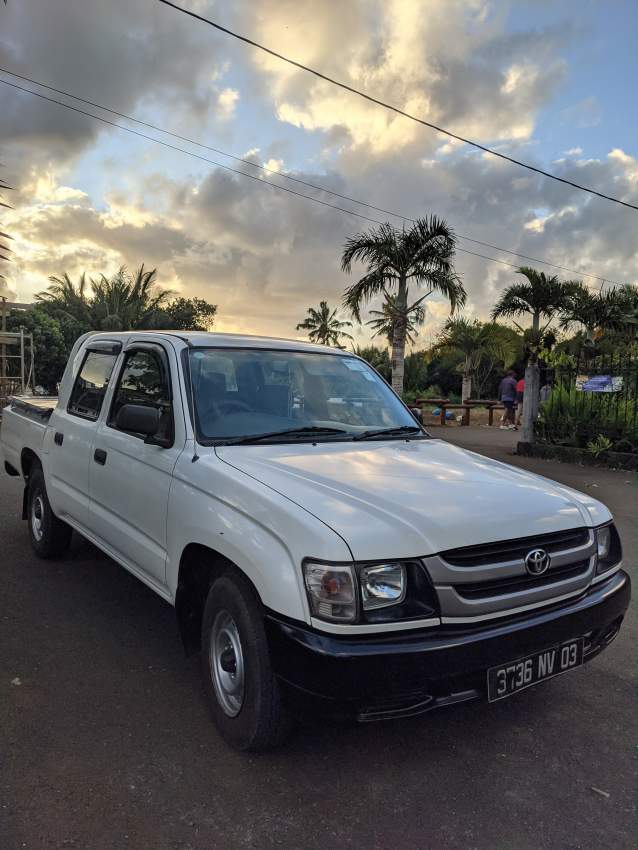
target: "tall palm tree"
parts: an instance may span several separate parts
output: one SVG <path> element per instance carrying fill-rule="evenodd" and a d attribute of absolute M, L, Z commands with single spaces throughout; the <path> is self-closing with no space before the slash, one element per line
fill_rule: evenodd
<path fill-rule="evenodd" d="M 448 319 L 438 338 L 435 348 L 449 352 L 457 353 L 462 356 L 462 401 L 471 398 L 473 378 L 483 358 L 488 356 L 495 360 L 502 360 L 507 367 L 515 357 L 516 353 L 511 341 L 500 332 L 502 327 L 494 323 L 483 323 L 477 320 L 471 321 L 463 316 Z"/>
<path fill-rule="evenodd" d="M 574 281 L 560 281 L 557 276 L 549 276 L 530 267 L 519 267 L 518 273 L 526 278 L 526 282 L 516 282 L 507 287 L 492 310 L 492 319 L 509 318 L 530 314 L 532 318 L 532 337 L 538 343 L 542 334 L 552 321 L 568 305 L 569 300 L 582 284 Z M 541 319 L 547 319 L 546 324 L 541 328 Z M 515 322 L 517 328 L 522 332 L 523 328 Z"/>
<path fill-rule="evenodd" d="M 302 322 L 296 325 L 296 330 L 307 330 L 309 339 L 314 342 L 339 348 L 344 348 L 341 344 L 342 339 L 354 339 L 343 328 L 352 326 L 352 322 L 337 320 L 337 309 L 331 311 L 326 301 L 321 301 L 317 309 L 311 307 L 307 309 L 308 317 Z"/>
<path fill-rule="evenodd" d="M 397 304 L 397 297 L 385 293 L 384 300 L 381 310 L 370 310 L 370 315 L 374 317 L 365 323 L 374 329 L 373 337 L 384 336 L 391 346 L 393 340 L 395 324 L 400 317 L 404 317 L 406 332 L 406 341 L 412 345 L 418 332 L 417 328 L 424 324 L 425 316 L 425 307 L 421 304 L 422 298 L 402 310 Z"/>
<path fill-rule="evenodd" d="M 397 318 L 394 324 L 392 346 L 392 386 L 398 394 L 403 392 L 404 365 L 410 283 L 414 282 L 418 286 L 425 286 L 427 291 L 420 302 L 436 291 L 450 300 L 451 312 L 465 304 L 466 292 L 453 267 L 455 235 L 445 221 L 434 216 L 419 219 L 408 229 L 400 230 L 387 223 L 354 236 L 346 242 L 341 261 L 342 269 L 347 273 L 351 272 L 353 262 L 360 261 L 366 264 L 366 273 L 344 292 L 344 304 L 359 322 L 361 308 L 373 297 L 387 293 L 396 297 Z"/>
<path fill-rule="evenodd" d="M 532 322 L 528 361 L 525 372 L 525 395 L 523 407 L 523 442 L 534 442 L 534 422 L 537 413 L 540 385 L 540 371 L 537 361 L 544 333 L 554 319 L 567 307 L 569 300 L 582 284 L 575 281 L 560 281 L 557 276 L 549 276 L 530 267 L 520 267 L 517 272 L 526 278 L 526 282 L 511 284 L 504 292 L 492 310 L 492 318 L 512 318 L 516 316 L 531 315 Z M 514 322 L 517 328 L 522 331 L 521 326 Z M 541 326 L 543 319 L 548 320 Z"/>
<path fill-rule="evenodd" d="M 592 292 L 581 284 L 569 297 L 563 310 L 560 322 L 561 327 L 565 329 L 574 323 L 580 324 L 584 328 L 587 340 L 592 343 L 599 337 L 604 330 L 614 330 L 622 328 L 625 323 L 625 313 L 626 297 L 622 290 L 610 289 L 606 291 Z"/>

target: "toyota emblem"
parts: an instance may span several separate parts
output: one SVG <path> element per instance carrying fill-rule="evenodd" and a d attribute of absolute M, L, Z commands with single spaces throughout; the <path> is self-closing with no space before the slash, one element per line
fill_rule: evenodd
<path fill-rule="evenodd" d="M 530 575 L 537 576 L 543 575 L 549 568 L 550 564 L 550 555 L 543 549 L 539 548 L 529 551 L 525 558 L 525 566 L 527 571 Z"/>

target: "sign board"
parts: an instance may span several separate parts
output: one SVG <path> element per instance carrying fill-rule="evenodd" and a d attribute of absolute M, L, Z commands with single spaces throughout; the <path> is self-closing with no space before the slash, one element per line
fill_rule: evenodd
<path fill-rule="evenodd" d="M 592 376 L 584 375 L 578 375 L 576 378 L 576 390 L 586 392 L 612 393 L 621 391 L 623 388 L 623 376 L 599 375 Z"/>

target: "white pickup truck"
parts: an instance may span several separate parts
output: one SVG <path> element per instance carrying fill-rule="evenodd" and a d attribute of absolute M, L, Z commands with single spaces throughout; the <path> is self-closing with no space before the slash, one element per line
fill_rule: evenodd
<path fill-rule="evenodd" d="M 501 699 L 591 659 L 615 638 L 630 600 L 630 580 L 621 567 L 621 544 L 607 507 L 589 496 L 430 437 L 412 413 L 368 364 L 348 352 L 292 341 L 218 334 L 129 332 L 88 334 L 76 342 L 55 400 L 14 399 L 4 412 L 1 436 L 6 472 L 25 479 L 24 515 L 35 552 L 43 558 L 62 557 L 74 530 L 86 537 L 174 606 L 185 649 L 201 652 L 204 681 L 214 719 L 224 738 L 240 749 L 262 749 L 280 742 L 292 713 L 303 710 L 366 721 L 410 715 L 473 698 Z"/>

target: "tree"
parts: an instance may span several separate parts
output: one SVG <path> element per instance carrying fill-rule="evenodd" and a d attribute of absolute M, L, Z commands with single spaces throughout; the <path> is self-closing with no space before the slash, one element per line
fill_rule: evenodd
<path fill-rule="evenodd" d="M 87 282 L 85 272 L 81 275 L 76 287 L 66 272 L 61 276 L 49 276 L 50 285 L 46 291 L 38 294 L 34 297 L 44 305 L 54 308 L 54 312 L 63 313 L 88 331 L 92 326 L 92 319 L 90 305 L 87 296 Z"/>
<path fill-rule="evenodd" d="M 413 345 L 415 337 L 418 333 L 417 328 L 423 324 L 425 319 L 425 307 L 420 303 L 421 299 L 403 310 L 397 305 L 397 297 L 385 293 L 384 302 L 381 310 L 370 310 L 370 315 L 375 317 L 365 323 L 375 329 L 372 337 L 383 336 L 392 344 L 396 322 L 401 319 L 405 321 L 406 335 L 406 341 Z"/>
<path fill-rule="evenodd" d="M 495 323 L 483 323 L 477 320 L 471 321 L 465 317 L 449 318 L 438 338 L 436 348 L 452 353 L 456 353 L 462 357 L 462 388 L 461 395 L 463 400 L 471 398 L 473 381 L 482 365 L 482 386 L 498 360 L 509 366 L 516 356 L 516 348 L 508 338 L 500 331 L 506 330 Z"/>
<path fill-rule="evenodd" d="M 354 350 L 355 354 L 365 360 L 379 372 L 388 383 L 391 381 L 391 370 L 389 354 L 387 348 L 382 349 L 372 345 L 361 347 L 357 346 Z"/>
<path fill-rule="evenodd" d="M 509 318 L 530 314 L 532 318 L 532 334 L 534 339 L 540 341 L 540 337 L 554 318 L 568 306 L 569 300 L 583 284 L 573 281 L 560 281 L 557 276 L 549 276 L 530 267 L 520 267 L 517 272 L 527 278 L 526 282 L 517 282 L 507 287 L 492 310 L 492 319 Z M 541 328 L 541 319 L 549 320 Z M 523 328 L 515 322 L 517 328 L 523 333 Z"/>
<path fill-rule="evenodd" d="M 160 309 L 165 305 L 171 294 L 169 290 L 156 290 L 156 269 L 146 271 L 142 263 L 133 278 L 123 266 L 109 279 L 103 273 L 97 281 L 92 281 L 91 313 L 94 327 L 101 330 L 124 331 L 134 329 L 147 329 L 152 328 Z"/>
<path fill-rule="evenodd" d="M 40 307 L 36 307 L 25 311 L 13 311 L 9 316 L 7 322 L 7 330 L 14 332 L 19 332 L 21 327 L 28 333 L 33 334 L 35 385 L 44 387 L 47 392 L 54 395 L 57 393 L 57 384 L 62 376 L 73 341 L 66 338 L 65 329 L 58 318 L 48 314 L 46 310 Z M 10 362 L 15 371 L 18 367 L 16 361 Z"/>
<path fill-rule="evenodd" d="M 171 295 L 169 290 L 156 290 L 156 269 L 146 271 L 143 263 L 132 277 L 123 266 L 108 279 L 103 273 L 97 280 L 90 279 L 90 296 L 88 290 L 86 275 L 82 274 L 76 287 L 66 272 L 60 277 L 52 276 L 47 291 L 37 294 L 36 299 L 53 307 L 70 317 L 87 330 L 106 330 L 121 331 L 152 328 L 156 317 Z"/>
<path fill-rule="evenodd" d="M 217 305 L 211 304 L 203 299 L 178 297 L 159 310 L 154 321 L 154 328 L 159 329 L 164 329 L 206 331 L 212 330 L 217 311 Z"/>
<path fill-rule="evenodd" d="M 537 360 L 543 336 L 553 319 L 568 306 L 569 300 L 582 284 L 574 281 L 561 282 L 557 276 L 549 276 L 530 267 L 520 267 L 517 272 L 527 279 L 525 283 L 514 283 L 506 289 L 492 311 L 492 318 L 521 316 L 527 314 L 532 315 L 531 340 L 528 361 L 525 372 L 525 393 L 523 405 L 523 442 L 534 442 L 533 424 L 537 414 L 540 385 L 540 372 Z M 541 328 L 541 319 L 548 320 Z M 521 326 L 514 323 L 522 332 Z"/>
<path fill-rule="evenodd" d="M 400 394 L 403 389 L 404 366 L 410 284 L 414 282 L 418 286 L 425 286 L 427 291 L 412 307 L 417 306 L 433 292 L 438 292 L 450 300 L 451 312 L 465 303 L 466 295 L 465 290 L 453 267 L 455 240 L 453 232 L 443 220 L 435 216 L 419 219 L 408 229 L 399 230 L 388 223 L 356 235 L 346 242 L 341 260 L 342 269 L 347 273 L 351 273 L 353 261 L 366 263 L 366 273 L 344 292 L 344 305 L 359 322 L 362 306 L 378 295 L 393 295 L 396 299 L 396 319 L 393 330 L 392 351 L 392 387 Z"/>
<path fill-rule="evenodd" d="M 582 284 L 570 294 L 562 311 L 560 326 L 564 329 L 568 328 L 574 323 L 580 324 L 584 329 L 587 341 L 591 343 L 595 342 L 605 330 L 618 330 L 626 323 L 625 318 L 626 299 L 623 291 L 619 289 L 608 289 L 607 291 L 593 292 Z"/>
<path fill-rule="evenodd" d="M 296 325 L 296 329 L 307 331 L 310 341 L 343 349 L 341 343 L 342 338 L 352 340 L 352 336 L 342 329 L 353 325 L 348 321 L 341 321 L 337 319 L 337 309 L 331 311 L 326 301 L 321 301 L 318 309 L 312 308 L 307 309 L 308 317 L 302 322 Z"/>

